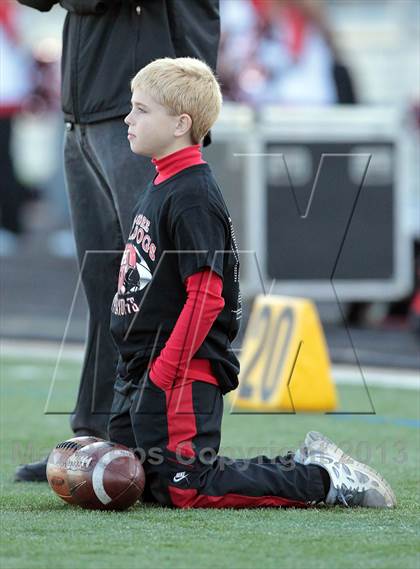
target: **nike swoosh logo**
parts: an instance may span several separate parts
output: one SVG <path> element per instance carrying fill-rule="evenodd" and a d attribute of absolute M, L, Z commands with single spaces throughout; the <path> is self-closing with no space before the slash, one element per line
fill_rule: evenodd
<path fill-rule="evenodd" d="M 185 471 L 176 473 L 173 478 L 173 482 L 176 483 L 177 483 L 188 477 L 188 472 L 187 474 Z"/>

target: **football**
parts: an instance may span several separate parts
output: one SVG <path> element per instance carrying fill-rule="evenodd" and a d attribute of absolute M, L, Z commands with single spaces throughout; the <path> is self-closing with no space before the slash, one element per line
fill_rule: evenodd
<path fill-rule="evenodd" d="M 68 486 L 67 475 L 67 461 L 70 456 L 77 451 L 82 448 L 93 443 L 102 441 L 103 439 L 91 436 L 73 437 L 57 444 L 48 457 L 46 473 L 49 484 L 52 489 L 60 498 L 69 503 L 75 503 L 73 498 L 70 493 Z"/>
<path fill-rule="evenodd" d="M 141 462 L 132 450 L 122 445 L 103 441 L 87 445 L 73 453 L 66 461 L 68 486 L 68 490 L 74 502 L 83 508 L 90 509 L 113 510 L 124 510 L 134 504 L 142 495 L 145 483 L 145 474 Z"/>

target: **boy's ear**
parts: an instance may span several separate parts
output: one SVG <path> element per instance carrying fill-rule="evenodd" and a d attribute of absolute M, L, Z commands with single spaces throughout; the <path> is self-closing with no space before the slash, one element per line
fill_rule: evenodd
<path fill-rule="evenodd" d="M 182 136 L 190 131 L 192 126 L 192 120 L 190 116 L 188 114 L 184 113 L 184 114 L 180 115 L 177 123 L 175 132 L 175 136 Z"/>

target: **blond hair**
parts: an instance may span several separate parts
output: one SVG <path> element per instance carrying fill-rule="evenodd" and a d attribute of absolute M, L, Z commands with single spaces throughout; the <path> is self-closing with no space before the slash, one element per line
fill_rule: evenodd
<path fill-rule="evenodd" d="M 131 81 L 131 90 L 141 86 L 155 101 L 167 108 L 170 113 L 176 115 L 187 114 L 192 118 L 191 136 L 194 143 L 199 143 L 204 137 L 216 121 L 222 105 L 222 96 L 220 86 L 214 74 L 209 66 L 200 60 L 188 57 L 172 58 L 166 57 L 155 60 L 140 70 Z"/>

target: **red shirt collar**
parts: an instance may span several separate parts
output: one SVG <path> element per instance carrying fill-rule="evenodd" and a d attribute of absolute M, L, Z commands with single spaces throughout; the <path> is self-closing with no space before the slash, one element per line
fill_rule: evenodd
<path fill-rule="evenodd" d="M 196 165 L 206 163 L 202 157 L 200 144 L 196 144 L 181 149 L 159 159 L 153 158 L 152 163 L 156 166 L 157 175 L 153 182 L 156 185 L 166 180 L 186 168 Z"/>

